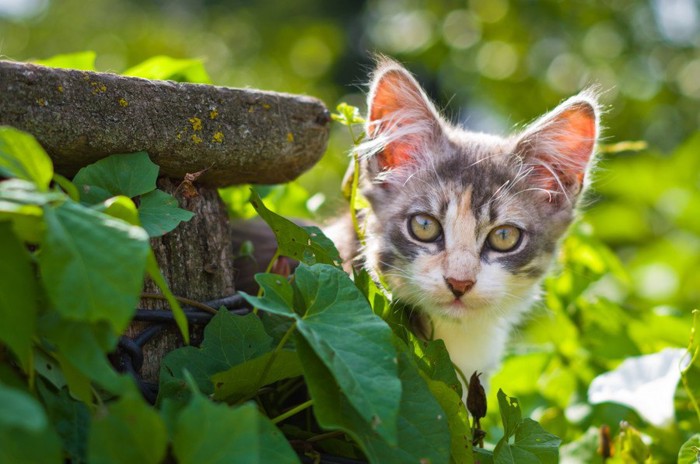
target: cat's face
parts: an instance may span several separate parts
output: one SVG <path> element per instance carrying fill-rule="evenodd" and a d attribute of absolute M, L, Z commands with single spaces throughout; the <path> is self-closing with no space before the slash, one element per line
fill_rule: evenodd
<path fill-rule="evenodd" d="M 382 273 L 395 297 L 430 314 L 456 319 L 467 317 L 510 317 L 528 305 L 536 291 L 538 282 L 547 269 L 558 241 L 572 220 L 575 200 L 581 190 L 585 170 L 594 147 L 597 122 L 595 103 L 584 97 L 570 101 L 517 136 L 506 138 L 471 133 L 451 126 L 441 119 L 410 75 L 396 64 L 389 63 L 379 67 L 370 94 L 370 115 L 367 128 L 370 139 L 364 165 L 364 193 L 371 202 L 365 257 L 369 267 Z"/>

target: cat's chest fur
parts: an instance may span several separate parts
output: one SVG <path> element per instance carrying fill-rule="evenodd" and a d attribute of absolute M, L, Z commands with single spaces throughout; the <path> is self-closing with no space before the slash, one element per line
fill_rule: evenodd
<path fill-rule="evenodd" d="M 361 191 L 372 206 L 365 213 L 366 225 L 365 247 L 359 247 L 350 221 L 346 219 L 328 229 L 346 262 L 364 266 L 374 276 L 387 282 L 393 298 L 418 311 L 418 330 L 424 335 L 444 340 L 453 362 L 468 379 L 474 371 L 491 373 L 500 362 L 511 329 L 532 304 L 539 291 L 539 283 L 548 268 L 560 240 L 572 220 L 597 135 L 597 105 L 590 94 L 575 96 L 518 134 L 508 137 L 477 134 L 452 126 L 440 116 L 411 75 L 397 63 L 381 61 L 374 74 L 368 99 L 367 140 L 361 147 Z"/>

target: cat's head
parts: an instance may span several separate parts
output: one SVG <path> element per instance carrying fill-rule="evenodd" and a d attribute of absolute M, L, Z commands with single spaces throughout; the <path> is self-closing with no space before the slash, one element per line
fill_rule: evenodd
<path fill-rule="evenodd" d="M 382 60 L 374 73 L 368 99 L 367 140 L 362 147 L 362 191 L 371 203 L 365 259 L 369 267 L 382 273 L 395 297 L 430 314 L 454 318 L 508 316 L 529 304 L 537 290 L 537 284 L 548 268 L 558 242 L 573 219 L 575 205 L 582 191 L 598 133 L 598 107 L 593 93 L 585 92 L 568 100 L 515 135 L 504 137 L 470 132 L 453 126 L 443 119 L 410 73 L 394 62 Z"/>

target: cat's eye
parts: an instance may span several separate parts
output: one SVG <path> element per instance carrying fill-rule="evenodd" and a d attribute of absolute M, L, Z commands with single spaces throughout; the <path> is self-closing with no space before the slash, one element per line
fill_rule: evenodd
<path fill-rule="evenodd" d="M 495 228 L 488 233 L 487 240 L 488 246 L 492 249 L 499 252 L 506 252 L 514 250 L 520 243 L 522 235 L 521 230 L 514 226 L 510 225 L 504 225 Z"/>
<path fill-rule="evenodd" d="M 436 219 L 429 215 L 425 214 L 415 214 L 409 220 L 409 230 L 412 236 L 417 240 L 424 242 L 434 242 L 442 236 L 442 229 L 440 224 Z"/>

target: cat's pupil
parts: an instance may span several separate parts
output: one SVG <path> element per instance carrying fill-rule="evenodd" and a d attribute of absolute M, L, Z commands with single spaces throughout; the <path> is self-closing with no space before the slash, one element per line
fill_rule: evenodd
<path fill-rule="evenodd" d="M 411 217 L 409 221 L 409 231 L 412 237 L 419 241 L 426 242 L 431 242 L 440 238 L 442 231 L 440 224 L 435 218 L 425 214 L 418 214 Z"/>
<path fill-rule="evenodd" d="M 516 248 L 520 243 L 521 233 L 520 229 L 509 225 L 494 228 L 489 234 L 487 240 L 491 249 L 502 252 L 510 251 Z"/>

